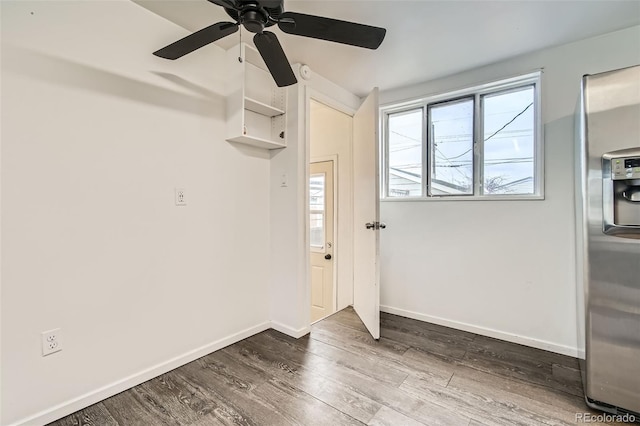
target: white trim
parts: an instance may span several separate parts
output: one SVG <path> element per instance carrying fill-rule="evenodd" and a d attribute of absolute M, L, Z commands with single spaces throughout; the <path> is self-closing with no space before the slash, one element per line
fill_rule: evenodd
<path fill-rule="evenodd" d="M 577 348 L 563 345 L 534 338 L 514 334 L 493 329 L 438 317 L 388 306 L 380 305 L 380 311 L 422 321 L 444 326 L 506 341 L 561 354 L 573 357 L 577 357 L 579 353 Z"/>
<path fill-rule="evenodd" d="M 291 327 L 273 320 L 271 323 L 271 328 L 277 331 L 297 339 L 310 333 L 310 326 L 303 327 L 299 329 L 295 329 Z"/>
<path fill-rule="evenodd" d="M 310 163 L 322 162 L 329 161 L 337 161 L 338 156 L 336 155 L 338 154 L 334 154 L 330 155 L 317 157 L 314 157 L 310 159 Z"/>
<path fill-rule="evenodd" d="M 215 341 L 160 363 L 107 385 L 20 420 L 6 426 L 30 426 L 36 424 L 47 424 L 131 388 L 211 353 L 249 337 L 271 328 L 277 329 L 275 323 L 267 321 L 229 336 Z"/>
<path fill-rule="evenodd" d="M 527 201 L 544 200 L 546 196 L 540 195 L 506 195 L 502 196 L 498 195 L 488 196 L 482 196 L 462 195 L 458 196 L 454 195 L 450 196 L 439 196 L 424 197 L 390 197 L 379 200 L 383 203 L 392 202 L 431 202 L 454 201 Z"/>
<path fill-rule="evenodd" d="M 306 98 L 307 104 L 312 99 L 329 107 L 352 117 L 355 114 L 356 110 L 329 96 L 324 94 L 319 91 L 307 86 Z"/>

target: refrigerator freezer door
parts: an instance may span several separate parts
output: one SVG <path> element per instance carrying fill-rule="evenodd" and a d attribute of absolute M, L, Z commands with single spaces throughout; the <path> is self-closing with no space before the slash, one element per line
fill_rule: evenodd
<path fill-rule="evenodd" d="M 584 290 L 586 353 L 585 393 L 587 398 L 601 408 L 614 406 L 608 410 L 615 411 L 616 407 L 640 413 L 640 240 L 632 237 L 620 238 L 621 235 L 607 235 L 603 219 L 614 200 L 616 187 L 628 193 L 634 185 L 632 181 L 616 186 L 610 169 L 604 175 L 603 164 L 615 157 L 605 156 L 614 152 L 627 157 L 634 157 L 640 148 L 640 66 L 584 77 L 582 94 L 584 107 L 582 119 L 583 153 L 582 179 L 584 219 L 585 269 Z M 636 203 L 622 199 L 624 212 L 623 222 L 634 219 Z M 635 232 L 632 226 L 626 226 L 628 232 Z M 609 219 L 615 223 L 615 215 Z"/>

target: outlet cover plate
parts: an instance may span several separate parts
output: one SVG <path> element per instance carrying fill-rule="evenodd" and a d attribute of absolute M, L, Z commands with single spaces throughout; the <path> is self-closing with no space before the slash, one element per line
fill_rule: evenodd
<path fill-rule="evenodd" d="M 181 187 L 176 187 L 175 190 L 175 205 L 178 206 L 185 206 L 187 205 L 186 198 L 186 193 L 185 188 Z"/>
<path fill-rule="evenodd" d="M 45 356 L 61 351 L 62 349 L 61 330 L 62 329 L 58 328 L 47 331 L 41 333 L 42 347 L 42 356 Z"/>

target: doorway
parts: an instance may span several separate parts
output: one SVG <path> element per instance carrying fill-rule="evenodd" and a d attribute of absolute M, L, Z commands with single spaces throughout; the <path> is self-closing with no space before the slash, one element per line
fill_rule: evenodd
<path fill-rule="evenodd" d="M 352 224 L 353 220 L 352 191 L 352 116 L 333 107 L 311 98 L 309 112 L 310 166 L 308 194 L 309 206 L 309 228 L 311 297 L 310 318 L 313 323 L 353 304 L 353 235 Z"/>

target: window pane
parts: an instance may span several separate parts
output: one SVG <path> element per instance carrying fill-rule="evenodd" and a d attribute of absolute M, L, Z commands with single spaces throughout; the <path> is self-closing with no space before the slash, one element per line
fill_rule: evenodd
<path fill-rule="evenodd" d="M 432 139 L 431 151 L 433 156 L 431 176 L 431 191 L 433 195 L 464 195 L 473 194 L 473 122 L 474 104 L 473 99 L 455 101 L 437 105 L 430 108 L 431 141 Z"/>
<path fill-rule="evenodd" d="M 309 196 L 310 206 L 310 244 L 312 248 L 323 249 L 325 241 L 324 221 L 325 203 L 325 173 L 320 174 L 314 174 L 310 176 Z"/>
<path fill-rule="evenodd" d="M 324 248 L 324 239 L 325 235 L 324 228 L 324 213 L 310 213 L 310 241 L 311 247 L 320 248 Z"/>
<path fill-rule="evenodd" d="M 484 142 L 484 171 L 483 194 L 534 194 L 534 128 L 535 124 L 534 111 L 534 88 L 530 86 L 519 90 L 483 96 Z"/>
<path fill-rule="evenodd" d="M 317 210 L 324 211 L 325 205 L 325 174 L 316 174 L 310 176 L 310 192 L 309 190 L 310 198 L 309 197 L 310 204 L 310 210 Z"/>
<path fill-rule="evenodd" d="M 395 197 L 422 196 L 422 155 L 423 113 L 422 107 L 417 109 L 388 115 L 388 173 L 388 196 Z"/>

